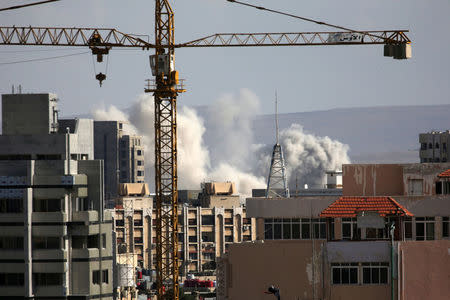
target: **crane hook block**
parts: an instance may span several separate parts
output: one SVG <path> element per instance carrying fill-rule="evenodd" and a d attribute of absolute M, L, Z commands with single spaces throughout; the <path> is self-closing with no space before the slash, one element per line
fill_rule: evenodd
<path fill-rule="evenodd" d="M 100 72 L 100 74 L 99 72 L 96 76 L 96 78 L 99 82 L 101 88 L 102 85 L 102 82 L 106 79 L 106 75 Z"/>

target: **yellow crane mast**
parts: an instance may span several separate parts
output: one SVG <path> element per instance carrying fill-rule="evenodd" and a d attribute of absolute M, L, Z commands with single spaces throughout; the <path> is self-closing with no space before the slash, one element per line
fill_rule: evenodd
<path fill-rule="evenodd" d="M 177 155 L 177 96 L 185 90 L 178 73 L 175 69 L 175 48 L 210 47 L 245 47 L 268 46 L 314 46 L 337 45 L 384 45 L 384 55 L 400 59 L 410 58 L 410 40 L 406 34 L 408 30 L 362 31 L 356 31 L 334 26 L 342 31 L 328 32 L 255 33 L 219 33 L 182 43 L 176 44 L 174 38 L 174 14 L 168 0 L 155 0 L 155 44 L 151 43 L 131 34 L 125 34 L 115 29 L 97 28 L 29 27 L 0 27 L 0 45 L 49 46 L 89 47 L 99 63 L 103 60 L 103 56 L 108 54 L 110 49 L 127 47 L 140 48 L 144 50 L 155 49 L 155 54 L 150 56 L 150 63 L 154 80 L 147 80 L 145 91 L 154 95 L 155 117 L 155 181 L 156 203 L 156 250 L 157 286 L 159 299 L 179 299 L 179 259 L 178 244 Z M 260 7 L 229 0 L 228 1 L 278 13 L 278 12 Z M 107 78 L 100 72 L 96 77 L 100 82 Z M 315 22 L 322 25 L 329 25 L 322 22 Z M 281 13 L 292 17 L 293 15 Z"/>

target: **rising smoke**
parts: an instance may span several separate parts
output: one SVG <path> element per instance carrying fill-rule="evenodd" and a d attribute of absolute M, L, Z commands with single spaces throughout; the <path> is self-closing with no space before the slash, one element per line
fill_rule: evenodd
<path fill-rule="evenodd" d="M 238 94 L 227 94 L 220 97 L 209 107 L 203 112 L 204 118 L 200 117 L 196 110 L 185 106 L 178 110 L 178 161 L 179 189 L 199 189 L 201 181 L 235 181 L 239 193 L 243 196 L 250 196 L 252 188 L 265 188 L 270 165 L 271 155 L 273 145 L 258 145 L 254 143 L 254 133 L 252 127 L 253 118 L 259 113 L 259 101 L 256 95 L 247 89 L 241 89 Z M 343 163 L 349 163 L 348 146 L 328 137 L 318 137 L 305 131 L 299 124 L 294 124 L 280 132 L 280 142 L 283 147 L 286 163 L 289 186 L 293 189 L 296 183 L 314 186 L 324 185 L 324 171 L 339 169 Z M 153 187 L 154 173 L 154 108 L 153 97 L 143 94 L 137 99 L 126 113 L 114 107 L 96 109 L 93 114 L 95 120 L 117 120 L 128 122 L 125 130 L 130 134 L 142 135 L 145 148 L 144 152 L 146 161 L 146 181 Z"/>

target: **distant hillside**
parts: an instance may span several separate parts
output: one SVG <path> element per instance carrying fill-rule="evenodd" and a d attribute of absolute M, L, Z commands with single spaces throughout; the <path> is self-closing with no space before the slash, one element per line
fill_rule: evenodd
<path fill-rule="evenodd" d="M 450 105 L 435 105 L 431 106 L 403 106 L 356 108 L 334 109 L 325 111 L 279 114 L 280 128 L 287 128 L 293 123 L 301 124 L 308 132 L 321 136 L 328 136 L 350 145 L 350 156 L 353 162 L 378 162 L 382 163 L 397 162 L 418 162 L 418 133 L 434 130 L 445 130 L 450 128 Z M 274 141 L 274 115 L 263 115 L 257 117 L 254 123 L 256 141 L 262 143 L 269 143 Z"/>

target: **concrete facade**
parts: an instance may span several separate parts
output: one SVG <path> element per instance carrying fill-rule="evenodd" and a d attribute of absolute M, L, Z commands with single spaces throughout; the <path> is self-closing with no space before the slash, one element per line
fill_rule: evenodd
<path fill-rule="evenodd" d="M 144 171 L 145 166 L 144 157 L 144 148 L 141 136 L 130 136 L 125 134 L 123 130 L 124 122 L 114 121 L 94 121 L 94 148 L 95 150 L 94 159 L 103 159 L 105 167 L 105 191 L 106 207 L 110 208 L 114 208 L 114 200 L 118 195 L 119 183 L 144 183 Z"/>
<path fill-rule="evenodd" d="M 423 133 L 419 134 L 420 152 L 419 154 L 421 163 L 432 163 L 449 162 L 450 156 L 450 130 L 441 132 L 439 131 L 428 132 L 430 133 Z"/>
<path fill-rule="evenodd" d="M 93 160 L 93 120 L 57 120 L 55 101 L 56 96 L 49 94 L 3 95 L 3 132 L 8 133 L 0 137 L 0 299 L 70 299 L 75 296 L 84 299 L 95 297 L 102 299 L 112 299 L 112 224 L 111 216 L 103 212 L 103 161 Z M 28 117 L 24 120 L 15 120 L 14 116 Z"/>
<path fill-rule="evenodd" d="M 436 183 L 444 181 L 437 177 L 440 173 L 450 168 L 450 163 L 425 163 L 421 164 L 355 164 L 343 165 L 343 196 L 406 196 L 423 196 L 436 194 Z"/>

